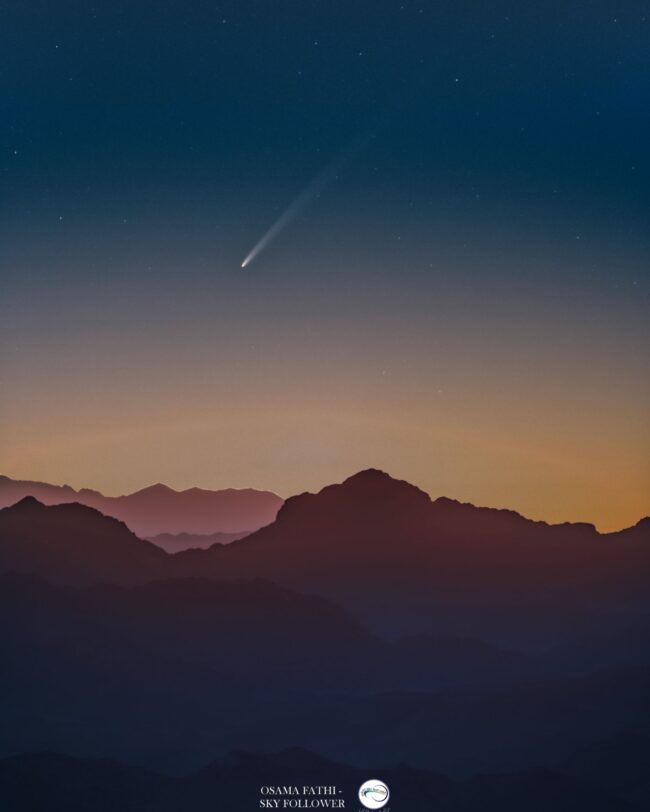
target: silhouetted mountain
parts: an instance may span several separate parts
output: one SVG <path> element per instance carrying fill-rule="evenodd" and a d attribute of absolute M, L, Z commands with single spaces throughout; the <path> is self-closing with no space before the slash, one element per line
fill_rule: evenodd
<path fill-rule="evenodd" d="M 379 777 L 390 789 L 390 808 L 415 812 L 519 812 L 632 812 L 640 809 L 609 793 L 552 770 L 536 770 L 523 773 L 483 776 L 464 782 L 456 782 L 431 771 L 399 766 L 360 768 L 325 759 L 311 753 L 294 748 L 277 754 L 259 754 L 236 752 L 198 772 L 183 778 L 175 778 L 109 761 L 88 761 L 48 753 L 28 754 L 0 760 L 0 780 L 3 790 L 3 809 L 9 812 L 82 812 L 92 809 L 98 812 L 212 812 L 216 809 L 232 812 L 249 812 L 260 807 L 262 787 L 320 787 L 336 786 L 336 800 L 344 802 L 344 809 L 357 809 L 359 786 L 371 777 Z"/>
<path fill-rule="evenodd" d="M 261 576 L 295 588 L 317 591 L 343 602 L 369 622 L 389 628 L 484 636 L 488 630 L 495 638 L 508 639 L 524 632 L 529 637 L 568 632 L 593 625 L 593 614 L 615 606 L 617 611 L 644 611 L 649 605 L 647 585 L 650 580 L 650 523 L 644 521 L 629 530 L 601 535 L 590 525 L 553 525 L 531 521 L 511 511 L 480 508 L 443 498 L 432 502 L 424 492 L 374 469 L 360 473 L 317 494 L 305 494 L 287 499 L 273 524 L 225 547 L 180 553 L 176 564 L 181 570 L 221 577 Z"/>
<path fill-rule="evenodd" d="M 228 544 L 249 535 L 251 531 L 242 531 L 235 533 L 223 533 L 219 532 L 210 534 L 193 534 L 185 533 L 173 534 L 167 533 L 149 537 L 147 540 L 171 554 L 189 549 L 206 549 L 215 544 Z"/>
<path fill-rule="evenodd" d="M 92 507 L 107 515 L 123 521 L 137 535 L 144 538 L 161 534 L 210 534 L 214 532 L 244 534 L 273 522 L 283 500 L 272 492 L 249 489 L 230 489 L 213 491 L 196 488 L 183 491 L 176 491 L 162 484 L 157 484 L 125 496 L 109 497 L 90 489 L 75 490 L 68 486 L 55 486 L 44 483 L 12 480 L 5 476 L 0 476 L 0 508 L 12 505 L 27 496 L 33 496 L 43 504 L 50 505 L 74 502 Z"/>
<path fill-rule="evenodd" d="M 421 490 L 376 471 L 365 471 L 316 495 L 306 494 L 287 500 L 273 524 L 239 541 L 171 555 L 134 535 L 124 524 L 83 505 L 43 506 L 30 497 L 0 512 L 0 572 L 8 573 L 0 581 L 0 694 L 5 701 L 0 737 L 0 755 L 48 750 L 86 756 L 111 755 L 134 763 L 180 771 L 222 756 L 232 749 L 273 751 L 296 745 L 354 765 L 404 762 L 458 777 L 480 772 L 491 774 L 454 788 L 450 809 L 495 808 L 508 809 L 538 796 L 549 809 L 593 800 L 589 772 L 567 767 L 549 774 L 523 772 L 516 781 L 496 774 L 568 762 L 581 747 L 624 731 L 650 736 L 648 662 L 636 653 L 647 644 L 650 562 L 647 520 L 621 533 L 600 535 L 590 525 L 550 525 L 529 521 L 513 512 L 477 508 L 441 498 L 433 502 Z M 592 808 L 623 809 L 647 790 L 637 781 L 634 797 L 614 782 L 600 789 Z M 496 642 L 515 639 L 538 654 L 523 656 Z M 378 632 L 383 627 L 404 630 L 397 639 Z M 559 643 L 570 638 L 572 661 Z"/>
<path fill-rule="evenodd" d="M 110 565 L 99 564 L 101 556 L 81 538 L 93 534 L 91 513 L 71 513 L 66 527 L 57 529 L 61 513 L 41 513 L 37 524 L 29 511 L 13 515 L 18 506 L 0 512 L 0 571 L 32 572 L 71 582 L 98 580 L 143 580 L 167 575 L 224 579 L 264 578 L 300 591 L 317 592 L 342 603 L 374 628 L 405 633 L 427 632 L 436 636 L 477 637 L 511 645 L 560 643 L 597 628 L 603 632 L 620 630 L 623 616 L 638 617 L 650 610 L 647 584 L 650 580 L 650 521 L 618 533 L 600 534 L 590 525 L 552 525 L 528 520 L 511 511 L 480 508 L 442 498 L 432 502 L 423 491 L 371 469 L 315 494 L 305 494 L 286 500 L 274 523 L 231 544 L 179 552 L 171 561 L 152 554 L 120 561 L 129 546 L 123 542 L 110 553 L 106 544 L 102 548 Z M 19 545 L 14 530 L 10 538 L 5 531 L 9 515 L 31 540 L 30 546 Z"/>
<path fill-rule="evenodd" d="M 135 583 L 166 574 L 169 560 L 167 554 L 151 543 L 138 538 L 120 521 L 103 515 L 91 508 L 76 504 L 68 504 L 46 507 L 32 497 L 26 497 L 18 503 L 0 511 L 0 572 L 30 573 L 65 583 L 87 583 L 100 582 Z"/>

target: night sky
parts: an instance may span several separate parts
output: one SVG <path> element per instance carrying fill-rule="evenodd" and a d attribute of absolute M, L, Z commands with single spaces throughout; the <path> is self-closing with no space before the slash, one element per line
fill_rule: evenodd
<path fill-rule="evenodd" d="M 0 470 L 7 475 L 122 493 L 160 480 L 174 487 L 265 487 L 285 495 L 318 488 L 372 465 L 413 482 L 433 494 L 518 510 L 534 518 L 593 521 L 604 530 L 629 525 L 650 511 L 650 416 L 648 282 L 650 251 L 650 4 L 630 2 L 308 2 L 89 2 L 1 2 L 0 7 Z M 297 198 L 301 209 L 249 265 L 240 267 L 250 250 Z M 325 171 L 327 182 L 309 186 Z"/>

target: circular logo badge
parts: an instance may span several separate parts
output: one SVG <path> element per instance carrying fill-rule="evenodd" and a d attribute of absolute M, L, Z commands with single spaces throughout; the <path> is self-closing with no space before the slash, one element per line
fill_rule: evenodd
<path fill-rule="evenodd" d="M 383 807 L 387 804 L 390 795 L 389 790 L 385 783 L 377 779 L 373 779 L 363 783 L 359 790 L 359 798 L 364 807 L 375 810 Z"/>

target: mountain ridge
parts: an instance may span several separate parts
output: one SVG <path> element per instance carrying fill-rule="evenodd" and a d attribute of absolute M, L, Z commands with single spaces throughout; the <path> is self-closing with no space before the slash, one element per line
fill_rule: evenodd
<path fill-rule="evenodd" d="M 195 486 L 184 489 L 177 489 L 160 482 L 117 496 L 107 496 L 97 490 L 85 487 L 76 489 L 69 485 L 56 485 L 34 480 L 19 480 L 0 474 L 0 510 L 13 505 L 23 497 L 9 497 L 2 491 L 10 488 L 27 490 L 41 488 L 73 497 L 86 496 L 111 501 L 128 499 L 150 494 L 173 494 L 177 496 L 194 495 L 248 494 L 270 496 L 278 500 L 277 516 L 285 505 L 293 506 L 296 501 L 328 494 L 344 486 L 348 487 L 360 483 L 389 483 L 407 488 L 410 492 L 419 494 L 421 499 L 441 508 L 454 509 L 467 508 L 491 514 L 523 520 L 531 524 L 549 527 L 580 527 L 592 530 L 599 536 L 610 536 L 642 526 L 650 526 L 650 515 L 641 517 L 633 524 L 611 531 L 600 531 L 594 523 L 585 521 L 572 521 L 552 522 L 542 519 L 533 519 L 518 511 L 510 508 L 486 506 L 442 495 L 433 498 L 424 490 L 406 480 L 395 478 L 383 470 L 371 467 L 352 474 L 339 483 L 331 483 L 314 492 L 306 491 L 295 494 L 284 499 L 272 491 L 252 488 L 226 488 L 212 490 Z M 147 538 L 158 535 L 209 535 L 221 532 L 251 534 L 262 527 L 249 526 L 226 531 L 218 529 L 193 533 L 185 529 L 176 531 L 144 532 L 133 531 L 141 537 Z M 23 495 L 32 496 L 45 505 L 63 504 L 68 502 L 51 501 L 47 498 L 41 498 L 30 492 Z M 105 515 L 114 515 L 86 502 L 73 499 L 72 502 L 96 508 Z"/>
<path fill-rule="evenodd" d="M 211 490 L 193 487 L 183 490 L 176 490 L 159 482 L 122 496 L 107 496 L 98 491 L 87 488 L 76 490 L 67 484 L 60 486 L 42 482 L 12 479 L 0 474 L 0 508 L 10 506 L 26 496 L 33 496 L 41 502 L 49 505 L 73 503 L 83 504 L 122 521 L 135 533 L 143 538 L 166 534 L 182 534 L 207 535 L 218 532 L 227 533 L 250 532 L 272 522 L 283 502 L 282 498 L 270 491 L 258 490 L 252 488 Z"/>
<path fill-rule="evenodd" d="M 42 574 L 68 582 L 129 579 L 139 581 L 162 577 L 192 577 L 198 575 L 216 579 L 265 578 L 285 587 L 328 596 L 355 612 L 366 622 L 397 623 L 396 631 L 447 633 L 484 637 L 489 619 L 495 629 L 516 628 L 521 621 L 560 631 L 567 618 L 578 624 L 590 623 L 590 607 L 623 607 L 632 614 L 646 610 L 646 583 L 650 575 L 650 521 L 643 520 L 622 532 L 601 534 L 591 525 L 534 522 L 512 511 L 496 510 L 430 497 L 418 488 L 372 468 L 313 494 L 305 493 L 287 499 L 271 524 L 230 543 L 179 551 L 168 557 L 162 550 L 143 552 L 143 542 L 125 528 L 99 521 L 90 507 L 42 507 L 31 499 L 0 511 L 0 569 Z M 119 538 L 119 553 L 105 542 L 88 545 L 81 537 L 100 538 L 111 529 Z M 24 536 L 7 533 L 11 523 L 20 525 Z M 17 542 L 27 534 L 30 553 Z M 455 628 L 438 627 L 453 617 Z"/>

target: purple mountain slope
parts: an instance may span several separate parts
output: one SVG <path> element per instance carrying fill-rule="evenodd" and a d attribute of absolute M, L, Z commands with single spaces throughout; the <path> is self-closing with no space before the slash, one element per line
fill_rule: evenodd
<path fill-rule="evenodd" d="M 230 489 L 213 491 L 196 488 L 183 491 L 176 491 L 162 484 L 157 484 L 128 495 L 113 497 L 105 496 L 97 491 L 87 489 L 75 490 L 67 485 L 58 486 L 37 482 L 13 480 L 0 475 L 0 507 L 7 507 L 30 495 L 47 505 L 75 502 L 86 505 L 124 522 L 134 533 L 145 538 L 163 534 L 210 534 L 214 533 L 243 534 L 260 528 L 272 522 L 284 501 L 275 493 L 251 489 Z"/>

